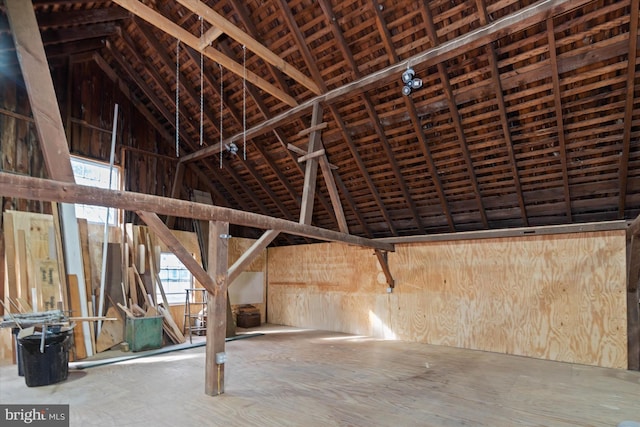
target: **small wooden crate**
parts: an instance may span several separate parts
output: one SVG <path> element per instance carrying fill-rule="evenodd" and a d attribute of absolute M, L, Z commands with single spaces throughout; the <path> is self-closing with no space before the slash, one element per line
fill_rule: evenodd
<path fill-rule="evenodd" d="M 260 313 L 250 313 L 242 312 L 237 314 L 237 326 L 243 328 L 248 328 L 257 327 L 261 325 Z"/>

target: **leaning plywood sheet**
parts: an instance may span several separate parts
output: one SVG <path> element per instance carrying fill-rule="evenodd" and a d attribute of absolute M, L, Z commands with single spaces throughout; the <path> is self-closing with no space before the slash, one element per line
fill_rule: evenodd
<path fill-rule="evenodd" d="M 123 317 L 116 307 L 109 307 L 106 314 L 106 318 L 118 318 L 114 321 L 107 321 L 102 324 L 102 327 L 96 343 L 96 352 L 103 352 L 121 343 L 124 339 L 124 322 Z"/>
<path fill-rule="evenodd" d="M 13 298 L 21 298 L 34 308 L 41 311 L 58 307 L 63 301 L 58 269 L 55 236 L 53 230 L 53 219 L 51 215 L 13 211 L 8 211 L 3 214 L 6 220 L 5 238 L 8 243 L 6 254 L 7 262 L 13 268 L 12 277 L 16 281 L 9 284 L 9 295 Z"/>
<path fill-rule="evenodd" d="M 563 235 L 535 236 L 467 241 L 422 243 L 397 245 L 395 253 L 389 254 L 389 264 L 396 280 L 396 289 L 387 295 L 380 269 L 370 251 L 337 244 L 324 244 L 270 248 L 268 260 L 268 302 L 270 322 L 305 327 L 311 327 L 413 341 L 506 353 L 567 362 L 618 368 L 627 367 L 625 248 L 624 230 Z"/>
<path fill-rule="evenodd" d="M 96 290 L 100 288 L 100 284 L 102 268 L 102 260 L 104 236 L 104 224 L 94 223 L 87 223 L 87 233 L 89 245 L 91 280 L 91 285 L 92 293 L 95 294 Z M 109 227 L 107 237 L 109 243 L 120 243 L 121 238 L 120 236 L 121 232 L 119 228 L 115 227 Z"/>

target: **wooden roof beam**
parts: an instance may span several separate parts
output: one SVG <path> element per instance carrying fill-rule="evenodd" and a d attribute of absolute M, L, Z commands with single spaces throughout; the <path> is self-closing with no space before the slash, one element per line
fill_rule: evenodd
<path fill-rule="evenodd" d="M 336 220 L 339 229 L 344 232 L 348 232 L 348 227 L 332 171 L 333 165 L 330 164 L 325 151 L 325 154 L 320 159 L 319 163 L 323 172 L 326 187 L 330 197 L 332 210 L 327 204 L 321 193 L 317 193 L 319 199 L 331 218 Z M 324 94 L 328 89 L 317 66 L 305 39 L 287 3 L 282 0 L 278 0 L 285 19 L 286 24 L 294 38 L 307 67 L 310 71 L 313 78 L 318 84 Z M 297 135 L 311 135 L 310 139 L 315 135 L 321 135 L 318 133 L 328 125 L 322 122 L 314 122 L 312 118 L 312 122 L 310 126 L 306 126 L 305 121 L 300 119 L 305 129 Z M 310 164 L 311 162 L 306 162 L 305 183 Z M 317 148 L 324 146 L 321 139 Z M 316 104 L 311 117 L 315 115 Z M 304 195 L 302 209 L 304 208 Z M 310 151 L 307 155 L 311 155 Z"/>
<path fill-rule="evenodd" d="M 200 39 L 181 27 L 175 24 L 154 10 L 143 4 L 137 0 L 112 0 L 117 4 L 144 20 L 157 27 L 171 36 L 183 42 L 194 49 L 199 50 L 200 44 Z M 202 50 L 203 54 L 213 61 L 215 61 L 243 79 L 246 74 L 246 80 L 290 106 L 294 107 L 298 105 L 295 99 L 249 70 L 245 70 L 243 66 L 209 46 Z"/>
<path fill-rule="evenodd" d="M 365 181 L 369 190 L 381 213 L 389 230 L 393 235 L 397 235 L 397 231 L 377 189 L 370 176 L 353 140 L 350 135 L 348 130 L 344 122 L 337 109 L 334 105 L 329 105 L 329 108 L 350 150 L 352 157 L 356 164 L 361 175 Z M 351 204 L 351 209 L 355 211 L 356 204 Z"/>
<path fill-rule="evenodd" d="M 420 146 L 426 161 L 427 168 L 435 187 L 444 214 L 451 231 L 455 231 L 455 225 L 446 198 L 442 184 L 425 135 L 417 111 L 416 107 L 411 98 L 403 96 L 414 130 L 420 142 Z M 393 46 L 392 39 L 379 8 L 374 7 L 373 10 L 376 17 L 376 21 L 383 38 L 385 46 L 389 51 L 389 55 L 392 59 L 392 63 L 398 62 L 399 58 Z M 423 17 L 426 23 L 432 22 L 430 11 L 425 3 L 421 2 Z"/>
<path fill-rule="evenodd" d="M 210 45 L 214 41 L 220 37 L 223 33 L 222 30 L 214 26 L 210 27 L 200 38 L 200 43 L 198 51 L 201 51 Z"/>
<path fill-rule="evenodd" d="M 549 47 L 549 55 L 552 72 L 552 78 L 554 91 L 555 112 L 560 159 L 562 168 L 564 197 L 567 221 L 572 222 L 571 196 L 570 194 L 565 136 L 562 103 L 560 83 L 558 73 L 558 65 L 555 38 L 553 22 L 553 18 L 546 19 L 547 29 L 547 35 Z"/>
<path fill-rule="evenodd" d="M 620 187 L 618 207 L 618 217 L 621 219 L 625 217 L 626 198 L 628 177 L 628 166 L 631 144 L 631 135 L 634 101 L 634 95 L 636 75 L 636 65 L 638 45 L 639 18 L 640 0 L 631 0 L 629 44 L 627 71 L 626 96 L 625 105 L 624 126 L 622 143 L 623 145 L 620 160 L 619 175 Z"/>
<path fill-rule="evenodd" d="M 116 50 L 112 45 L 110 41 L 107 41 L 107 48 L 110 52 L 112 56 L 121 68 L 138 87 L 156 108 L 165 120 L 175 128 L 175 115 L 171 113 L 157 95 L 153 89 L 149 87 L 145 81 L 141 78 L 133 67 L 129 64 L 128 60 L 122 57 L 121 53 Z M 193 127 L 188 123 L 180 128 L 180 137 L 182 141 L 190 142 L 190 136 L 186 134 L 184 128 L 189 127 L 193 132 Z"/>
<path fill-rule="evenodd" d="M 499 71 L 497 55 L 493 44 L 489 43 L 487 46 L 489 62 L 491 69 L 491 78 L 495 87 L 496 97 L 500 114 L 500 119 L 513 177 L 515 189 L 524 226 L 529 226 L 528 217 L 522 189 L 520 182 L 517 160 L 515 156 L 511 134 L 508 121 L 503 89 Z M 489 24 L 489 18 L 484 0 L 476 0 L 476 5 L 481 26 Z"/>
<path fill-rule="evenodd" d="M 409 64 L 413 66 L 424 64 L 430 65 L 450 59 L 469 49 L 473 49 L 498 39 L 509 33 L 519 31 L 551 16 L 555 16 L 589 3 L 592 0 L 540 0 L 534 4 L 520 10 L 516 13 L 510 14 L 461 36 L 453 39 L 359 79 L 353 82 L 309 99 L 298 105 L 246 130 L 247 137 L 254 137 L 301 116 L 317 102 L 322 102 L 329 104 L 343 98 L 351 92 L 373 86 L 392 78 L 396 78 L 406 69 Z M 226 139 L 226 143 L 235 142 L 241 139 L 245 133 L 244 131 Z M 205 149 L 198 151 L 198 158 L 205 157 L 215 154 Z"/>
<path fill-rule="evenodd" d="M 36 14 L 38 25 L 41 30 L 52 27 L 66 27 L 78 25 L 86 25 L 106 22 L 123 20 L 129 18 L 129 13 L 125 10 L 121 8 L 107 7 L 98 8 L 82 10 L 82 9 L 77 10 L 59 11 L 52 13 L 44 13 L 38 10 Z"/>
<path fill-rule="evenodd" d="M 449 111 L 456 133 L 461 152 L 468 172 L 469 178 L 478 207 L 478 213 L 485 228 L 489 228 L 488 221 L 483 203 L 472 160 L 469 151 L 460 116 L 450 82 L 449 76 L 443 62 L 439 62 L 436 64 Z M 435 49 L 443 45 L 439 43 L 436 29 L 428 5 L 424 7 L 423 11 L 427 33 Z"/>
<path fill-rule="evenodd" d="M 201 220 L 213 220 L 224 221 L 234 224 L 258 228 L 266 230 L 271 229 L 295 235 L 326 241 L 332 241 L 387 251 L 394 251 L 394 246 L 390 244 L 287 220 L 254 213 L 157 196 L 139 193 L 103 189 L 8 173 L 0 171 L 0 196 L 15 197 L 32 200 L 51 201 L 88 204 L 135 211 L 147 211 L 162 215 L 170 215 Z"/>
<path fill-rule="evenodd" d="M 176 0 L 181 4 L 196 14 L 202 17 L 227 35 L 243 45 L 265 61 L 275 66 L 290 77 L 310 90 L 317 95 L 321 93 L 320 89 L 313 80 L 303 74 L 293 66 L 289 64 L 273 52 L 229 21 L 204 3 L 198 0 Z"/>
<path fill-rule="evenodd" d="M 282 0 L 277 0 L 288 27 L 297 41 L 296 45 L 302 55 L 313 78 L 314 84 L 318 89 L 314 91 L 317 95 L 327 92 L 327 87 L 317 67 L 305 40 L 286 1 Z"/>
<path fill-rule="evenodd" d="M 393 235 L 398 234 L 388 212 L 382 201 L 381 197 L 371 178 L 357 149 L 337 109 L 334 105 L 329 104 L 329 108 L 340 130 L 342 135 L 350 150 L 353 158 L 375 201 L 378 206 L 387 226 Z M 327 21 L 331 23 L 331 31 L 345 59 L 349 64 L 353 74 L 354 78 L 359 78 L 360 74 L 352 54 L 337 23 L 330 3 L 325 0 L 320 0 L 319 3 Z M 366 224 L 359 214 L 356 203 L 349 194 L 343 183 L 342 185 L 343 193 L 351 209 L 367 234 L 370 233 Z M 338 176 L 337 183 L 342 183 Z"/>
<path fill-rule="evenodd" d="M 395 155 L 384 132 L 378 115 L 371 99 L 367 93 L 362 93 L 362 97 L 364 101 L 364 105 L 369 115 L 376 133 L 386 153 L 391 168 L 397 181 L 397 185 L 401 191 L 409 208 L 415 223 L 420 233 L 425 233 L 425 229 L 412 197 L 409 192 L 408 187 L 396 160 Z"/>
<path fill-rule="evenodd" d="M 171 59 L 166 52 L 166 47 L 161 46 L 157 38 L 152 36 L 149 32 L 150 28 L 149 26 L 138 26 L 139 30 L 142 35 L 145 42 L 154 48 L 156 53 L 167 68 L 171 69 L 175 69 L 175 58 Z M 197 105 L 200 105 L 200 95 L 192 85 L 189 78 L 181 71 L 179 81 L 181 86 L 191 99 L 191 101 Z M 211 109 L 205 102 L 202 111 L 206 120 L 208 120 L 216 129 L 218 128 L 217 121 L 210 113 Z M 133 48 L 133 42 L 127 35 L 125 39 L 127 41 L 129 46 Z M 143 21 L 135 20 L 136 25 Z M 199 67 L 199 60 L 198 62 L 198 69 Z"/>
<path fill-rule="evenodd" d="M 255 89 L 255 88 L 248 86 L 247 91 L 256 104 L 259 110 L 264 117 L 267 118 L 271 116 L 270 110 Z M 332 212 L 326 199 L 322 194 L 317 194 L 319 200 L 322 205 L 327 211 L 329 215 L 332 219 L 335 219 L 334 213 Z M 233 55 L 231 49 L 227 42 L 222 42 L 219 47 L 229 56 Z M 285 138 L 284 134 L 277 129 L 273 129 L 274 134 L 279 141 L 285 146 L 284 142 Z M 290 158 L 294 163 L 294 167 L 304 176 L 304 171 L 291 155 L 291 154 L 287 152 Z M 277 76 L 277 74 L 273 69 L 271 65 L 267 67 L 272 70 L 272 75 Z M 288 186 L 288 180 L 282 180 L 283 185 Z M 272 169 L 277 170 L 276 166 L 272 164 Z M 257 146 L 260 144 L 255 144 L 253 145 Z M 297 193 L 296 195 L 296 201 L 297 199 Z"/>

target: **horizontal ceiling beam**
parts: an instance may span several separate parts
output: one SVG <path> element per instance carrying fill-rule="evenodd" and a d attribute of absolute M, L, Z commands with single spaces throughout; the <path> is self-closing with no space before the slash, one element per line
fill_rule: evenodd
<path fill-rule="evenodd" d="M 169 35 L 177 39 L 191 47 L 203 53 L 203 55 L 216 62 L 225 68 L 248 81 L 268 93 L 292 107 L 298 106 L 297 102 L 294 98 L 249 70 L 245 70 L 243 66 L 217 50 L 209 46 L 202 50 L 200 48 L 200 39 L 178 25 L 174 23 L 156 11 L 136 0 L 112 0 L 117 4 L 144 20 L 155 26 Z"/>
<path fill-rule="evenodd" d="M 259 135 L 298 117 L 317 103 L 332 103 L 356 91 L 380 84 L 393 77 L 400 78 L 401 74 L 410 66 L 425 65 L 433 65 L 450 59 L 461 53 L 477 48 L 514 32 L 520 31 L 552 17 L 580 7 L 593 0 L 541 0 L 512 14 L 503 17 L 451 40 L 442 43 L 421 53 L 385 68 L 345 85 L 310 99 L 259 124 L 227 139 L 226 144 L 240 140 L 244 137 L 251 138 Z M 194 153 L 191 160 L 195 160 L 213 155 L 212 151 L 205 148 Z"/>
<path fill-rule="evenodd" d="M 375 241 L 374 240 L 259 214 L 204 204 L 132 192 L 109 190 L 50 180 L 0 172 L 0 196 L 54 202 L 76 203 L 110 207 L 132 211 L 147 211 L 165 215 L 211 221 L 221 221 L 239 225 L 267 230 L 274 230 L 286 233 L 324 241 L 331 241 L 394 252 L 393 244 Z"/>
<path fill-rule="evenodd" d="M 199 0 L 176 0 L 181 4 L 210 23 L 215 27 L 253 52 L 259 57 L 310 90 L 317 95 L 321 94 L 322 92 L 316 83 L 293 66 L 236 26 L 214 10 Z"/>
<path fill-rule="evenodd" d="M 566 224 L 547 226 L 526 227 L 502 229 L 447 233 L 424 235 L 392 237 L 375 239 L 377 241 L 396 244 L 411 243 L 436 242 L 446 241 L 469 240 L 531 236 L 550 235 L 606 231 L 623 231 L 628 229 L 628 222 L 624 220 L 615 220 L 617 221 L 583 223 L 575 224 Z"/>

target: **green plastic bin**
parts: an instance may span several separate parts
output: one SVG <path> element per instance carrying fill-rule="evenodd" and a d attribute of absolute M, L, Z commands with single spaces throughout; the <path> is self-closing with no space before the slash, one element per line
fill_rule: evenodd
<path fill-rule="evenodd" d="M 127 317 L 125 323 L 125 340 L 128 344 L 131 351 L 135 352 L 160 348 L 162 345 L 162 316 L 154 316 L 150 317 L 143 317 L 135 318 Z"/>

